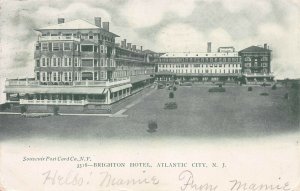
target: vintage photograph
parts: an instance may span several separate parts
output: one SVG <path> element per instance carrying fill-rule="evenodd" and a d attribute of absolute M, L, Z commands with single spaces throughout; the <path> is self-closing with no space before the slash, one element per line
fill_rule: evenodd
<path fill-rule="evenodd" d="M 239 0 L 98 0 L 78 1 L 1 0 L 0 5 L 0 160 L 0 191 L 19 190 L 176 190 L 221 191 L 300 190 L 300 149 L 299 144 L 300 110 L 300 3 L 295 0 L 267 0 L 255 1 Z M 206 171 L 208 179 L 215 183 L 197 183 L 195 168 Z M 250 174 L 250 169 L 257 171 L 265 169 L 261 174 Z M 248 177 L 240 181 L 235 175 Z"/>

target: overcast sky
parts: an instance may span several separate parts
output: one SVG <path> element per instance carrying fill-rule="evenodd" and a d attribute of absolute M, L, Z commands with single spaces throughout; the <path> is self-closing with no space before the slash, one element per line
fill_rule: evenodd
<path fill-rule="evenodd" d="M 1 9 L 0 14 L 0 34 L 1 44 L 0 61 L 1 77 L 15 77 L 33 74 L 34 60 L 33 61 L 34 44 L 38 34 L 33 29 L 57 23 L 57 17 L 64 17 L 67 21 L 80 18 L 93 22 L 96 15 L 102 17 L 102 21 L 109 21 L 111 31 L 121 36 L 117 41 L 126 38 L 128 42 L 139 45 L 143 45 L 144 49 L 150 49 L 157 52 L 178 51 L 206 51 L 206 42 L 211 41 L 213 52 L 220 46 L 233 46 L 238 50 L 254 45 L 262 45 L 266 42 L 273 51 L 272 69 L 277 77 L 300 77 L 300 14 L 300 3 L 296 0 L 259 0 L 255 1 L 245 0 L 126 0 L 66 0 L 62 1 L 54 0 L 49 1 L 35 0 L 0 0 Z"/>

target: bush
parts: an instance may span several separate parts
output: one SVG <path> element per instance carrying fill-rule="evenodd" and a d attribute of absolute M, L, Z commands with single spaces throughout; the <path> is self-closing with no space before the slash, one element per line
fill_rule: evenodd
<path fill-rule="evenodd" d="M 24 114 L 27 110 L 28 109 L 24 106 L 21 106 L 20 109 L 21 114 Z"/>
<path fill-rule="evenodd" d="M 174 98 L 174 92 L 170 92 L 169 94 L 169 98 Z"/>
<path fill-rule="evenodd" d="M 278 89 L 277 88 L 276 84 L 274 84 L 271 89 L 274 90 Z"/>
<path fill-rule="evenodd" d="M 221 87 L 215 87 L 211 88 L 207 91 L 212 92 L 225 92 L 226 91 L 225 88 Z"/>
<path fill-rule="evenodd" d="M 218 88 L 222 88 L 222 84 L 217 85 L 220 87 Z"/>
<path fill-rule="evenodd" d="M 9 103 L 5 103 L 0 105 L 0 110 L 3 111 L 7 109 L 10 109 L 11 107 Z"/>
<path fill-rule="evenodd" d="M 184 82 L 179 85 L 183 86 L 192 86 L 192 83 L 190 82 Z"/>
<path fill-rule="evenodd" d="M 170 103 L 166 103 L 164 107 L 164 109 L 177 109 L 177 103 L 175 102 L 168 102 Z"/>
<path fill-rule="evenodd" d="M 289 94 L 287 93 L 285 93 L 284 97 L 285 99 L 289 99 Z"/>
<path fill-rule="evenodd" d="M 158 86 L 158 89 L 163 89 L 164 87 L 164 85 L 162 84 L 158 84 L 157 88 Z"/>
<path fill-rule="evenodd" d="M 248 87 L 248 91 L 252 91 L 254 89 L 252 87 Z"/>
<path fill-rule="evenodd" d="M 269 94 L 265 92 L 264 93 L 260 93 L 261 96 L 268 96 Z"/>
<path fill-rule="evenodd" d="M 147 131 L 151 133 L 156 131 L 158 127 L 157 122 L 152 120 L 148 122 L 148 130 Z"/>
<path fill-rule="evenodd" d="M 173 91 L 176 91 L 177 89 L 178 88 L 174 86 L 173 89 Z"/>
<path fill-rule="evenodd" d="M 60 115 L 58 114 L 59 108 L 58 106 L 54 106 L 53 111 L 53 115 Z"/>

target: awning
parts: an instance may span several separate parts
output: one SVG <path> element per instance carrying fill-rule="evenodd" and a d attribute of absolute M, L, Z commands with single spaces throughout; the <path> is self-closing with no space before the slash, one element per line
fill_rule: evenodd
<path fill-rule="evenodd" d="M 150 79 L 154 78 L 149 75 L 138 75 L 136 76 L 132 76 L 131 75 L 130 80 L 132 84 L 138 82 L 143 81 L 149 79 Z"/>
<path fill-rule="evenodd" d="M 132 86 L 132 84 L 126 84 L 124 85 L 111 88 L 110 89 L 111 92 L 116 92 L 127 88 L 131 88 Z"/>
<path fill-rule="evenodd" d="M 40 86 L 36 87 L 6 87 L 4 91 L 4 93 L 12 93 L 27 94 L 25 93 L 32 94 L 103 94 L 107 92 L 107 90 L 103 87 L 74 87 L 62 86 L 58 87 L 50 86 L 52 87 L 47 86 L 43 87 L 44 86 Z"/>

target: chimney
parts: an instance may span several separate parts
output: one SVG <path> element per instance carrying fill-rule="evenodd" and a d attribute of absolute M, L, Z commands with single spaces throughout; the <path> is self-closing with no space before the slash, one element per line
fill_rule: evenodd
<path fill-rule="evenodd" d="M 127 43 L 127 49 L 131 50 L 131 43 Z"/>
<path fill-rule="evenodd" d="M 142 53 L 143 49 L 143 46 L 139 47 L 142 49 L 140 49 Z"/>
<path fill-rule="evenodd" d="M 109 31 L 109 22 L 105 22 L 101 23 L 103 24 L 103 29 L 107 31 Z"/>
<path fill-rule="evenodd" d="M 132 50 L 135 51 L 136 51 L 136 45 L 132 45 Z"/>
<path fill-rule="evenodd" d="M 96 26 L 101 28 L 101 17 L 94 17 L 94 21 Z"/>
<path fill-rule="evenodd" d="M 211 51 L 211 42 L 208 42 L 207 45 L 207 52 L 210 53 Z"/>
<path fill-rule="evenodd" d="M 126 48 L 126 40 L 125 38 L 122 42 L 121 40 L 121 46 L 122 48 Z"/>
<path fill-rule="evenodd" d="M 65 22 L 65 19 L 63 18 L 58 18 L 58 24 L 61 24 Z"/>
<path fill-rule="evenodd" d="M 264 45 L 264 49 L 268 49 L 267 44 L 266 42 Z"/>

